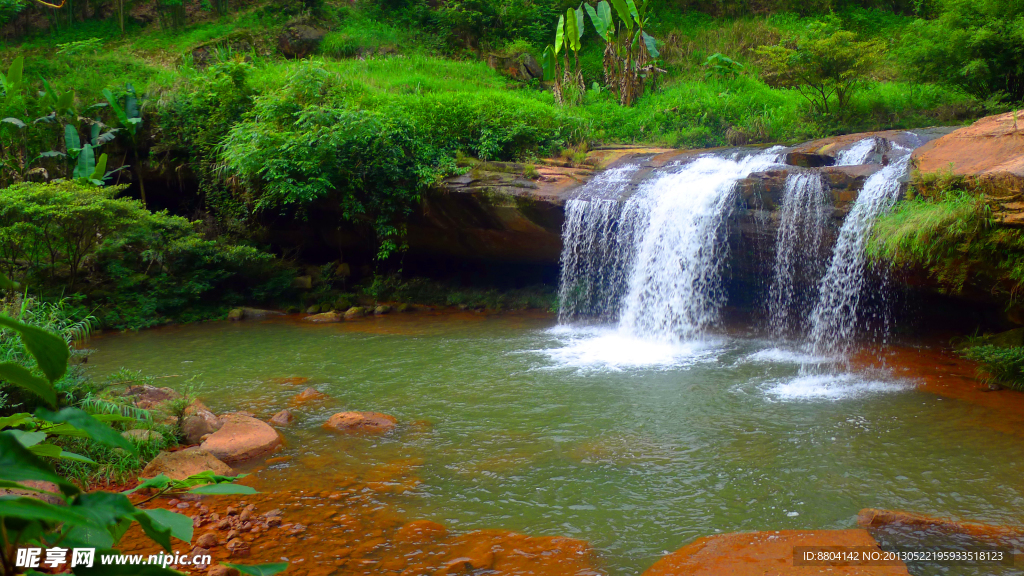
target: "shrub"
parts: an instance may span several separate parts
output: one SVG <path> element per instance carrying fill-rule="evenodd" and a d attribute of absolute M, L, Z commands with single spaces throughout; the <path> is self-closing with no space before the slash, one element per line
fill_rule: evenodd
<path fill-rule="evenodd" d="M 271 255 L 252 247 L 227 244 L 203 238 L 197 231 L 197 224 L 180 217 L 147 211 L 138 201 L 114 198 L 118 188 L 98 188 L 74 182 L 61 181 L 49 184 L 24 183 L 0 192 L 0 263 L 12 276 L 47 294 L 72 289 L 85 293 L 98 308 L 97 315 L 105 325 L 117 328 L 138 328 L 175 320 L 195 320 L 219 315 L 226 306 L 253 301 L 266 301 L 281 294 L 289 285 L 290 275 Z"/>
<path fill-rule="evenodd" d="M 1017 390 L 1024 390 L 1024 348 L 1018 347 L 1005 348 L 992 345 L 971 346 L 962 350 L 958 353 L 965 358 L 979 362 L 983 371 L 988 375 L 987 380 L 992 383 L 1004 385 Z"/>

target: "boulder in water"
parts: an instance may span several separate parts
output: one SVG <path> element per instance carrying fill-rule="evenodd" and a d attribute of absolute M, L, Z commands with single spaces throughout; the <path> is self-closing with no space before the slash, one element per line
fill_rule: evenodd
<path fill-rule="evenodd" d="M 894 510 L 867 508 L 861 510 L 858 514 L 857 521 L 859 525 L 868 528 L 879 528 L 887 526 L 903 526 L 925 530 L 935 529 L 956 534 L 965 534 L 976 537 L 987 538 L 1012 538 L 1024 535 L 1024 529 L 1014 527 L 959 521 L 947 518 L 935 517 L 916 513 Z"/>
<path fill-rule="evenodd" d="M 344 319 L 352 319 L 359 318 L 363 317 L 367 315 L 367 308 L 356 306 L 348 309 L 344 314 Z"/>
<path fill-rule="evenodd" d="M 807 152 L 791 152 L 786 155 L 785 163 L 789 165 L 808 168 L 813 168 L 831 166 L 836 163 L 836 159 L 832 156 Z"/>
<path fill-rule="evenodd" d="M 294 421 L 294 417 L 289 410 L 285 409 L 280 411 L 273 416 L 269 421 L 270 424 L 278 427 L 290 425 Z"/>
<path fill-rule="evenodd" d="M 331 311 L 305 317 L 304 320 L 306 321 L 318 323 L 329 323 L 340 322 L 342 319 L 342 315 L 337 312 Z"/>
<path fill-rule="evenodd" d="M 384 315 L 389 313 L 392 311 L 392 307 L 388 305 L 377 305 L 374 310 L 374 315 Z"/>
<path fill-rule="evenodd" d="M 329 396 L 312 388 L 306 388 L 292 399 L 292 404 L 296 405 L 301 404 L 326 400 Z"/>
<path fill-rule="evenodd" d="M 198 447 L 172 452 L 162 452 L 146 466 L 141 475 L 145 478 L 151 478 L 163 473 L 171 479 L 180 480 L 205 471 L 210 470 L 219 475 L 231 475 L 235 472 L 225 463 L 209 452 Z"/>
<path fill-rule="evenodd" d="M 388 432 L 396 426 L 398 420 L 393 416 L 377 412 L 364 411 L 360 412 L 353 411 L 333 414 L 323 428 L 334 432 L 353 433 L 365 432 L 378 434 Z"/>
<path fill-rule="evenodd" d="M 186 417 L 182 425 L 182 429 L 185 439 L 188 444 L 199 444 L 204 436 L 214 433 L 222 427 L 224 422 L 207 409 L 195 409 L 190 416 Z"/>
<path fill-rule="evenodd" d="M 236 413 L 223 416 L 225 424 L 201 443 L 201 448 L 228 464 L 233 464 L 243 462 L 268 455 L 284 443 L 277 431 L 266 423 L 249 416 Z"/>
<path fill-rule="evenodd" d="M 438 523 L 427 520 L 416 520 L 402 525 L 397 531 L 395 535 L 395 540 L 400 542 L 419 543 L 423 543 L 428 542 L 442 538 L 447 535 L 448 531 L 444 526 Z"/>

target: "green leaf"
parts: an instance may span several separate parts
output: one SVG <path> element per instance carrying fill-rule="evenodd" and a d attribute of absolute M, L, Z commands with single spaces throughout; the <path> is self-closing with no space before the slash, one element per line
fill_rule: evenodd
<path fill-rule="evenodd" d="M 38 444 L 27 448 L 30 452 L 41 457 L 57 458 L 62 454 L 62 449 L 58 446 L 51 444 Z"/>
<path fill-rule="evenodd" d="M 599 18 L 603 22 L 606 32 L 606 39 L 608 39 L 607 33 L 614 31 L 613 24 L 613 17 L 611 11 L 611 7 L 607 0 L 602 0 L 598 4 L 597 11 Z"/>
<path fill-rule="evenodd" d="M 24 520 L 31 520 L 57 524 L 63 524 L 67 526 L 88 526 L 101 529 L 105 527 L 96 524 L 92 519 L 68 506 L 56 506 L 31 497 L 0 497 L 0 517 L 12 517 Z"/>
<path fill-rule="evenodd" d="M 289 563 L 274 563 L 258 565 L 246 565 L 225 563 L 221 562 L 222 565 L 238 570 L 241 574 L 245 574 L 251 576 L 273 576 L 287 569 Z"/>
<path fill-rule="evenodd" d="M 95 465 L 99 464 L 97 462 L 85 456 L 75 453 L 63 450 L 58 457 L 62 459 L 85 463 Z"/>
<path fill-rule="evenodd" d="M 0 418 L 0 428 L 11 428 L 20 426 L 33 420 L 33 416 L 28 413 L 19 413 L 6 417 Z"/>
<path fill-rule="evenodd" d="M 6 117 L 8 118 L 3 118 L 0 122 L 8 123 L 13 125 L 19 128 L 25 128 L 26 126 L 25 122 L 17 118 L 11 117 Z"/>
<path fill-rule="evenodd" d="M 216 495 L 239 494 L 257 494 L 258 492 L 252 487 L 227 483 L 213 484 L 195 487 L 188 491 L 195 494 Z"/>
<path fill-rule="evenodd" d="M 633 27 L 633 21 L 629 9 L 623 0 L 611 0 L 613 6 L 615 7 L 616 11 L 620 18 L 630 31 Z"/>
<path fill-rule="evenodd" d="M 46 432 L 34 431 L 29 432 L 20 430 L 11 430 L 11 432 L 25 448 L 31 448 L 46 439 Z"/>
<path fill-rule="evenodd" d="M 63 111 L 69 110 L 72 106 L 74 102 L 74 91 L 69 89 L 68 91 L 60 95 L 57 102 L 57 106 L 58 112 Z"/>
<path fill-rule="evenodd" d="M 74 170 L 73 175 L 76 179 L 89 177 L 95 169 L 95 160 L 93 148 L 90 144 L 84 144 L 79 154 L 77 165 Z"/>
<path fill-rule="evenodd" d="M 170 535 L 187 543 L 191 541 L 193 534 L 193 520 L 187 516 L 161 508 L 139 510 L 151 519 L 154 524 L 163 528 L 169 529 Z"/>
<path fill-rule="evenodd" d="M 548 45 L 542 55 L 542 60 L 543 78 L 546 82 L 552 80 L 556 74 L 557 60 L 552 46 Z"/>
<path fill-rule="evenodd" d="M 560 15 L 557 25 L 555 38 L 554 51 L 556 55 L 560 52 L 564 41 L 564 37 L 565 21 L 564 15 Z"/>
<path fill-rule="evenodd" d="M 608 41 L 608 26 L 601 16 L 598 11 L 588 4 L 583 4 L 584 7 L 589 15 L 593 25 L 598 34 L 605 40 Z M 601 2 L 607 6 L 607 2 Z"/>
<path fill-rule="evenodd" d="M 107 158 L 107 154 L 103 153 L 100 157 L 96 164 L 95 169 L 90 176 L 90 180 L 97 180 L 101 182 L 101 184 L 106 171 Z"/>
<path fill-rule="evenodd" d="M 10 431 L 0 433 L 0 478 L 9 481 L 46 481 L 56 483 L 64 494 L 76 494 L 80 492 L 79 488 L 55 473 L 50 465 L 33 454 L 23 446 Z"/>
<path fill-rule="evenodd" d="M 575 9 L 576 19 L 577 43 L 577 47 L 585 31 L 585 24 L 584 11 L 582 7 Z"/>
<path fill-rule="evenodd" d="M 567 42 L 573 51 L 578 51 L 580 46 L 579 43 L 579 39 L 580 35 L 578 27 L 576 13 L 572 8 L 568 8 L 566 12 L 566 28 Z"/>
<path fill-rule="evenodd" d="M 660 52 L 657 50 L 656 43 L 655 39 L 649 35 L 645 32 L 640 32 L 648 52 L 652 58 L 657 58 L 660 56 Z"/>
<path fill-rule="evenodd" d="M 106 424 L 100 422 L 81 409 L 68 407 L 63 409 L 56 413 L 50 411 L 44 408 L 38 408 L 35 414 L 37 418 L 56 423 L 66 423 L 85 433 L 94 440 L 107 445 L 121 448 L 133 454 L 137 454 L 137 449 L 133 444 Z"/>
<path fill-rule="evenodd" d="M 11 362 L 0 364 L 0 380 L 2 380 L 27 390 L 38 396 L 52 406 L 56 406 L 56 393 L 52 385 L 44 379 L 33 375 L 29 370 L 18 364 Z"/>
<path fill-rule="evenodd" d="M 24 64 L 24 57 L 19 55 L 12 63 L 8 71 L 7 77 L 7 81 L 15 88 L 19 87 L 22 81 Z"/>
<path fill-rule="evenodd" d="M 76 128 L 70 124 L 66 124 L 65 127 L 65 143 L 66 147 L 69 151 L 75 149 L 81 149 L 81 143 L 80 138 Z"/>
<path fill-rule="evenodd" d="M 39 368 L 51 382 L 58 380 L 65 374 L 70 354 L 68 344 L 60 337 L 37 327 L 27 325 L 0 314 L 0 325 L 14 330 L 18 332 L 27 350 L 35 359 Z"/>
<path fill-rule="evenodd" d="M 628 8 L 629 12 L 633 19 L 638 25 L 642 23 L 636 6 L 633 0 L 624 0 Z"/>
<path fill-rule="evenodd" d="M 20 288 L 20 285 L 17 283 L 12 281 L 4 275 L 0 274 L 0 289 L 11 290 L 16 290 Z"/>
<path fill-rule="evenodd" d="M 149 511 L 139 509 L 133 516 L 148 537 L 162 547 L 166 552 L 172 552 L 171 541 L 171 531 L 169 527 L 165 527 L 156 523 L 148 514 Z"/>
<path fill-rule="evenodd" d="M 164 474 L 160 474 L 152 478 L 142 481 L 139 485 L 132 489 L 122 492 L 125 494 L 130 494 L 143 489 L 149 489 L 162 490 L 171 484 L 172 480 Z"/>

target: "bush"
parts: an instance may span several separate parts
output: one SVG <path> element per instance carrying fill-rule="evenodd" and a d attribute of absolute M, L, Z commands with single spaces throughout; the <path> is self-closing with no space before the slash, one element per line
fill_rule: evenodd
<path fill-rule="evenodd" d="M 11 275 L 45 294 L 57 294 L 69 288 L 84 293 L 98 309 L 96 314 L 104 325 L 117 328 L 138 328 L 176 320 L 196 320 L 220 315 L 227 306 L 250 302 L 264 302 L 281 294 L 289 285 L 290 275 L 271 255 L 252 247 L 231 245 L 203 238 L 197 231 L 197 224 L 165 213 L 150 213 L 138 201 L 114 198 L 118 188 L 98 188 L 73 182 L 62 181 L 49 184 L 26 183 L 13 186 L 0 192 L 0 263 Z"/>
<path fill-rule="evenodd" d="M 994 97 L 1015 102 L 1024 101 L 1024 5 L 1018 0 L 940 0 L 940 16 L 933 20 L 918 20 L 902 43 L 902 51 L 909 73 L 920 81 L 940 82 L 958 87 L 982 100 Z"/>
<path fill-rule="evenodd" d="M 1024 348 L 1018 347 L 1005 348 L 992 345 L 966 347 L 958 353 L 965 358 L 979 362 L 983 371 L 987 373 L 989 382 L 1006 386 L 1018 390 L 1024 390 Z"/>

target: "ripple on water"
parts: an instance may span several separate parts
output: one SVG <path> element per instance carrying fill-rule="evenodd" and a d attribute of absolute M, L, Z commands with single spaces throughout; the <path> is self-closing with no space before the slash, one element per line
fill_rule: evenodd
<path fill-rule="evenodd" d="M 710 339 L 682 342 L 660 341 L 641 339 L 615 328 L 603 327 L 574 327 L 561 325 L 546 331 L 557 339 L 557 343 L 548 349 L 534 350 L 546 356 L 555 363 L 549 368 L 574 368 L 585 371 L 618 371 L 641 368 L 678 368 L 715 360 L 722 349 L 722 342 Z"/>
<path fill-rule="evenodd" d="M 836 401 L 877 394 L 902 392 L 914 388 L 913 384 L 905 381 L 889 381 L 877 380 L 861 374 L 842 373 L 844 374 L 823 374 L 799 375 L 789 379 L 766 383 L 765 394 L 770 398 L 781 401 L 824 400 Z"/>

